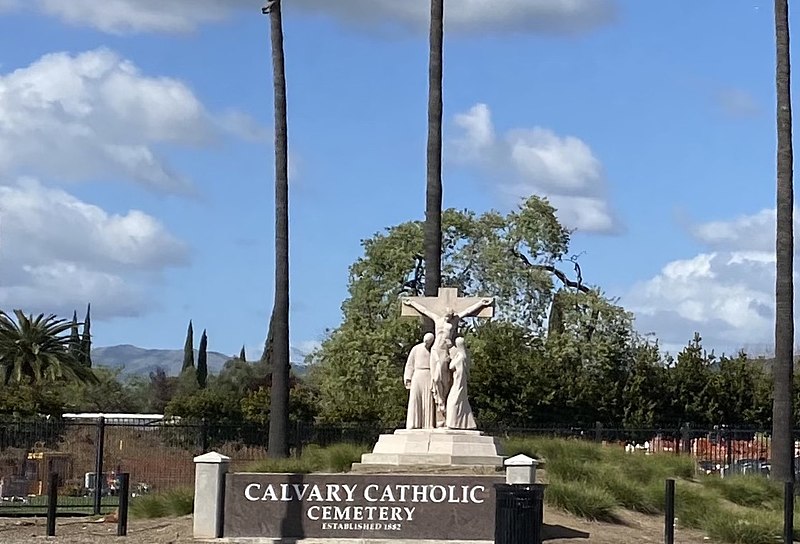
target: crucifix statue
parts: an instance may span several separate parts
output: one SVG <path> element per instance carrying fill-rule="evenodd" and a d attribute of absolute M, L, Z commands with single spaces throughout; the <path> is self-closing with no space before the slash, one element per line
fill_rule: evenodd
<path fill-rule="evenodd" d="M 426 316 L 434 322 L 434 338 L 430 350 L 429 366 L 432 384 L 433 397 L 437 408 L 437 426 L 444 426 L 447 399 L 452 383 L 452 377 L 449 366 L 450 362 L 450 350 L 454 346 L 460 321 L 467 317 L 494 317 L 494 298 L 465 297 L 459 298 L 456 288 L 440 288 L 437 297 L 409 297 L 402 300 L 401 316 Z M 413 417 L 415 408 L 410 402 L 407 424 L 410 429 L 425 426 L 412 423 L 417 419 Z"/>

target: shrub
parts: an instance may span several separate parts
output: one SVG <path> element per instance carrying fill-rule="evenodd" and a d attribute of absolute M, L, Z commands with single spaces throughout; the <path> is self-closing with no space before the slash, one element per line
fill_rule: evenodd
<path fill-rule="evenodd" d="M 193 512 L 194 500 L 194 492 L 190 489 L 178 489 L 161 493 L 137 497 L 131 500 L 130 509 L 132 516 L 142 518 L 153 518 L 173 516 L 177 517 L 191 514 Z"/>
<path fill-rule="evenodd" d="M 597 486 L 567 481 L 555 480 L 549 485 L 544 497 L 548 504 L 589 520 L 619 523 L 620 519 L 615 512 L 617 504 L 614 497 L 607 491 Z"/>
<path fill-rule="evenodd" d="M 680 481 L 675 484 L 675 512 L 678 524 L 683 527 L 692 528 L 702 528 L 707 515 L 715 514 L 721 510 L 720 500 L 718 496 L 699 485 L 691 482 Z M 665 483 L 661 482 L 654 482 L 646 487 L 646 494 L 658 507 L 659 511 L 664 511 L 665 503 Z"/>
<path fill-rule="evenodd" d="M 548 465 L 557 460 L 569 460 L 572 462 L 597 462 L 603 460 L 605 453 L 601 445 L 590 442 L 573 439 L 570 440 L 562 439 L 530 438 L 529 450 L 534 455 L 528 454 L 533 457 L 538 458 L 543 458 L 547 461 Z"/>
<path fill-rule="evenodd" d="M 643 484 L 650 484 L 656 481 L 663 481 L 668 478 L 690 479 L 694 476 L 695 470 L 694 460 L 685 456 L 681 457 L 667 454 L 645 455 L 618 453 L 614 456 L 627 476 L 636 481 Z"/>
<path fill-rule="evenodd" d="M 348 472 L 353 463 L 360 461 L 362 454 L 369 452 L 371 448 L 363 445 L 345 444 L 336 444 L 323 449 L 327 458 L 325 469 L 334 472 Z"/>
<path fill-rule="evenodd" d="M 315 471 L 316 467 L 307 459 L 300 458 L 300 459 L 295 458 L 277 459 L 266 459 L 255 462 L 244 469 L 244 472 L 277 473 L 288 473 L 307 474 Z"/>
<path fill-rule="evenodd" d="M 552 477 L 560 479 L 564 481 L 577 481 L 589 484 L 595 484 L 600 485 L 601 480 L 602 468 L 601 464 L 588 462 L 576 457 L 562 456 L 564 457 L 556 457 L 548 461 L 546 467 L 547 473 Z"/>
<path fill-rule="evenodd" d="M 507 456 L 511 457 L 518 454 L 523 454 L 533 458 L 537 458 L 538 452 L 536 451 L 532 440 L 528 438 L 515 437 L 511 437 L 503 440 L 503 450 Z"/>
<path fill-rule="evenodd" d="M 337 444 L 327 447 L 309 446 L 304 449 L 300 458 L 278 459 L 268 459 L 256 462 L 245 469 L 246 472 L 284 473 L 337 472 L 347 472 L 353 463 L 359 461 L 362 454 L 370 450 L 369 446 L 349 444 Z"/>
<path fill-rule="evenodd" d="M 735 544 L 772 544 L 781 541 L 782 531 L 782 519 L 779 513 L 760 511 L 741 511 L 733 512 L 721 510 L 707 517 L 705 527 L 710 537 L 720 541 Z"/>
<path fill-rule="evenodd" d="M 729 501 L 742 506 L 759 508 L 782 507 L 782 490 L 771 481 L 763 477 L 757 476 L 747 476 L 742 475 L 723 478 L 709 476 L 702 480 L 703 485 L 708 488 L 717 490 L 723 497 Z"/>
<path fill-rule="evenodd" d="M 618 505 L 630 510 L 646 514 L 655 514 L 662 511 L 657 501 L 653 498 L 639 482 L 629 479 L 622 473 L 618 470 L 610 467 L 602 472 L 601 477 L 601 486 L 613 496 Z"/>

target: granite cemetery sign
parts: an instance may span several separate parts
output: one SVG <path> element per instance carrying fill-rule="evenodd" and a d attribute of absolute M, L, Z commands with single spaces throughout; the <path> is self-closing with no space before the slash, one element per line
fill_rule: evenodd
<path fill-rule="evenodd" d="M 503 478 L 496 476 L 369 475 L 343 474 L 265 474 L 231 473 L 226 478 L 224 522 L 224 537 L 425 539 L 448 540 L 493 540 L 494 534 L 495 495 L 494 484 L 504 482 Z"/>

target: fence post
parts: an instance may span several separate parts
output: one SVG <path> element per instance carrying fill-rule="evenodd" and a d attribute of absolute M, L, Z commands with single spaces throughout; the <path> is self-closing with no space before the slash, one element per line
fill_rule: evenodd
<path fill-rule="evenodd" d="M 121 473 L 119 476 L 120 485 L 118 515 L 117 536 L 127 536 L 127 525 L 129 501 L 129 473 Z"/>
<path fill-rule="evenodd" d="M 733 433 L 730 427 L 726 428 L 726 464 L 729 468 L 733 463 L 733 450 L 732 437 Z"/>
<path fill-rule="evenodd" d="M 105 418 L 101 415 L 97 421 L 96 449 L 95 472 L 94 501 L 93 508 L 93 514 L 98 516 L 101 512 L 101 503 L 103 483 L 102 481 L 103 473 L 104 448 L 105 432 Z"/>
<path fill-rule="evenodd" d="M 690 453 L 691 451 L 690 428 L 689 424 L 685 423 L 681 428 L 680 451 L 679 453 L 684 453 L 683 449 Z"/>
<path fill-rule="evenodd" d="M 599 443 L 602 442 L 603 426 L 601 422 L 597 421 L 595 425 L 595 442 Z"/>
<path fill-rule="evenodd" d="M 665 496 L 665 544 L 674 544 L 674 520 L 675 506 L 674 502 L 675 494 L 675 479 L 666 479 Z"/>
<path fill-rule="evenodd" d="M 208 427 L 207 420 L 204 416 L 201 420 L 201 455 L 207 452 L 209 448 L 208 431 Z"/>
<path fill-rule="evenodd" d="M 57 495 L 59 478 L 57 473 L 53 472 L 49 474 L 47 513 L 47 536 L 55 536 L 57 509 Z"/>

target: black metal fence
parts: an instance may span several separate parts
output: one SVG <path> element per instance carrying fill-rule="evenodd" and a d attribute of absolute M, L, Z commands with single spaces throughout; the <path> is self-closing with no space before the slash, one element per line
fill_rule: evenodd
<path fill-rule="evenodd" d="M 231 457 L 232 470 L 240 470 L 267 457 L 268 429 L 263 426 L 160 420 L 125 420 L 121 419 L 71 420 L 51 418 L 35 421 L 0 421 L 0 516 L 45 509 L 49 473 L 58 473 L 60 510 L 82 513 L 97 513 L 115 508 L 119 473 L 129 473 L 132 496 L 194 486 L 194 456 L 213 450 Z M 540 427 L 536 428 L 484 427 L 485 432 L 505 438 L 548 436 L 594 441 L 625 449 L 632 454 L 666 453 L 691 456 L 697 460 L 699 471 L 707 473 L 769 473 L 770 440 L 767 433 L 754 429 L 696 429 L 686 426 L 680 428 L 612 429 L 597 425 L 591 428 Z M 391 432 L 401 425 L 356 423 L 335 425 L 299 424 L 290 427 L 289 442 L 294 455 L 300 455 L 306 446 L 312 444 L 323 446 L 343 442 L 372 446 L 381 433 Z"/>

